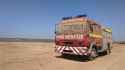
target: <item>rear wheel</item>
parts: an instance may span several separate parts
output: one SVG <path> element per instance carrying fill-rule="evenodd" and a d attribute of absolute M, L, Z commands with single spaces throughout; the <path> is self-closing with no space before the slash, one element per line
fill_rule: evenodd
<path fill-rule="evenodd" d="M 106 54 L 110 54 L 111 53 L 111 49 L 110 44 L 107 45 L 108 47 L 106 51 Z"/>
<path fill-rule="evenodd" d="M 89 60 L 93 60 L 94 59 L 98 56 L 97 50 L 94 48 L 93 47 L 89 56 Z"/>

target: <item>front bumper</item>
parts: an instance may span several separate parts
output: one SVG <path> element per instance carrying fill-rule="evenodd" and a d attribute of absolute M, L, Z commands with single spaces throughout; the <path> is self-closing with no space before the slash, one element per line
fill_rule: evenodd
<path fill-rule="evenodd" d="M 55 48 L 55 52 L 63 54 L 67 54 L 78 55 L 88 55 L 88 51 L 87 53 L 88 49 L 87 47 L 75 47 L 63 46 L 56 46 Z"/>

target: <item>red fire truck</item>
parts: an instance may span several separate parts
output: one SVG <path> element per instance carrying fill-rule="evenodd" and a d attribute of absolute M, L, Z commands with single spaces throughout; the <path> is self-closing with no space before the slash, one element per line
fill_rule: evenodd
<path fill-rule="evenodd" d="M 62 19 L 57 25 L 56 23 L 55 34 L 55 52 L 60 53 L 63 55 L 69 54 L 74 55 L 88 56 L 90 58 L 88 59 L 93 59 L 98 56 L 99 53 L 106 52 L 108 55 L 111 51 L 112 41 L 112 32 L 111 28 L 107 28 L 102 26 L 96 22 L 90 19 L 85 15 L 77 15 L 79 16 L 70 17 L 66 17 L 62 18 Z"/>

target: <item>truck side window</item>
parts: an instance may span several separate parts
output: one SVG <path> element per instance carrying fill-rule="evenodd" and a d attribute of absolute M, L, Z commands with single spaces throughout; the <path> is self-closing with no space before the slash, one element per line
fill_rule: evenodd
<path fill-rule="evenodd" d="M 99 25 L 95 24 L 91 24 L 90 29 L 91 31 L 95 33 L 99 33 L 100 35 L 100 30 L 101 30 Z"/>
<path fill-rule="evenodd" d="M 90 31 L 93 32 L 93 26 L 94 25 L 90 24 Z"/>

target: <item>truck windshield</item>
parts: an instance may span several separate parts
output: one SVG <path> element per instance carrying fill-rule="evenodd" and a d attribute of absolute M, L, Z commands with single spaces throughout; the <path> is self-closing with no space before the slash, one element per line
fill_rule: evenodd
<path fill-rule="evenodd" d="M 88 24 L 73 24 L 71 25 L 61 25 L 63 26 L 57 25 L 56 28 L 56 34 L 62 34 L 66 31 L 70 31 L 75 32 L 75 31 L 82 32 L 88 31 L 89 28 Z"/>
<path fill-rule="evenodd" d="M 72 25 L 64 25 L 64 30 L 82 30 L 83 26 L 82 28 L 82 24 L 74 24 Z"/>

